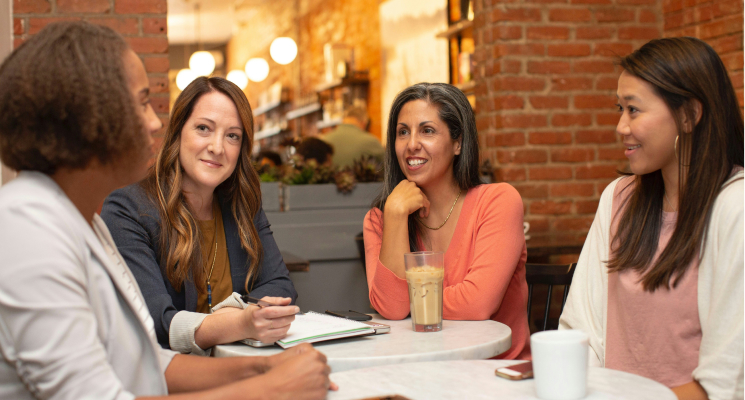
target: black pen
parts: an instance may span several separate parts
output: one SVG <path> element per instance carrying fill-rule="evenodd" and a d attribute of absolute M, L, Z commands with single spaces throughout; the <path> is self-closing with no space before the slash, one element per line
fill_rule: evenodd
<path fill-rule="evenodd" d="M 245 303 L 250 304 L 254 304 L 261 308 L 268 307 L 277 306 L 281 306 L 276 304 L 275 304 L 259 299 L 254 298 L 248 295 L 242 295 L 241 298 Z M 294 315 L 304 315 L 305 313 L 301 311 L 299 311 Z"/>

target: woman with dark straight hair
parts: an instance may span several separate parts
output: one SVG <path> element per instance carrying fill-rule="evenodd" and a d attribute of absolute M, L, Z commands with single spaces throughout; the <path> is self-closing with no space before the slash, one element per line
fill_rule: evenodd
<path fill-rule="evenodd" d="M 722 399 L 743 398 L 743 176 L 743 121 L 738 101 L 725 67 L 715 51 L 703 41 L 693 38 L 665 38 L 651 41 L 620 61 L 623 71 L 618 82 L 619 122 L 616 130 L 623 140 L 631 171 L 609 185 L 602 195 L 597 213 L 582 251 L 566 305 L 560 321 L 560 328 L 581 329 L 590 335 L 591 363 L 643 375 L 671 387 L 681 399 Z"/>
<path fill-rule="evenodd" d="M 180 94 L 175 103 L 162 147 L 148 176 L 144 181 L 114 192 L 106 199 L 101 216 L 111 228 L 113 238 L 140 285 L 155 323 L 157 336 L 162 346 L 184 353 L 208 354 L 213 345 L 251 338 L 271 343 L 285 336 L 297 310 L 291 303 L 297 296 L 261 205 L 259 178 L 250 159 L 253 140 L 253 120 L 250 106 L 244 94 L 235 84 L 218 77 L 198 77 Z M 260 309 L 246 304 L 240 298 L 249 292 L 256 298 L 275 296 L 264 300 L 283 306 Z"/>
<path fill-rule="evenodd" d="M 404 266 L 404 254 L 413 251 L 437 251 L 445 253 L 443 305 L 443 318 L 457 320 L 481 320 L 490 319 L 507 324 L 512 330 L 512 347 L 499 358 L 529 358 L 529 333 L 526 308 L 528 291 L 525 276 L 526 247 L 523 231 L 523 203 L 517 191 L 507 183 L 481 185 L 478 172 L 479 151 L 474 112 L 465 95 L 454 86 L 442 83 L 420 83 L 403 90 L 393 101 L 388 122 L 384 188 L 364 221 L 364 238 L 370 303 L 383 316 L 390 319 L 404 319 L 409 313 L 409 297 Z"/>

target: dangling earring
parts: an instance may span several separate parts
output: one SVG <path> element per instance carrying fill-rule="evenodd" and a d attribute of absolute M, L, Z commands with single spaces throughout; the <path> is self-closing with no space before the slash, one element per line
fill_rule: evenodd
<path fill-rule="evenodd" d="M 680 135 L 677 135 L 675 141 L 674 146 L 676 159 L 678 159 L 678 152 L 677 147 L 679 136 Z"/>

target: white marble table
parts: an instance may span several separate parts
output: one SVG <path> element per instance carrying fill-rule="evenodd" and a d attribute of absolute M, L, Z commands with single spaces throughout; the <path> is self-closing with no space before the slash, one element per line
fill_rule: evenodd
<path fill-rule="evenodd" d="M 413 332 L 410 319 L 395 321 L 382 319 L 378 314 L 372 320 L 391 325 L 391 333 L 313 343 L 314 347 L 326 355 L 333 372 L 338 372 L 361 368 L 403 363 L 429 361 L 466 360 L 487 359 L 507 351 L 511 345 L 511 329 L 504 324 L 490 320 L 482 321 L 458 321 L 444 320 L 442 332 Z M 216 345 L 212 354 L 217 357 L 256 355 L 271 355 L 283 351 L 278 346 L 255 348 L 242 344 Z"/>
<path fill-rule="evenodd" d="M 359 399 L 396 394 L 404 396 L 413 400 L 480 399 L 530 400 L 535 399 L 534 380 L 512 381 L 495 376 L 494 369 L 517 363 L 517 361 L 489 360 L 427 362 L 366 368 L 350 371 L 331 373 L 331 380 L 340 386 L 338 392 L 329 392 L 327 400 Z M 672 391 L 660 383 L 633 374 L 602 368 L 589 368 L 587 400 L 611 399 L 616 400 L 678 400 Z"/>

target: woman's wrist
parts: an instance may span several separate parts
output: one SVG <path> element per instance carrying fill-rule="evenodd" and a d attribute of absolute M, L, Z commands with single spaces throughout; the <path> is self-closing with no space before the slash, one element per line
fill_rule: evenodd
<path fill-rule="evenodd" d="M 394 202 L 387 202 L 384 207 L 383 214 L 383 218 L 386 219 L 399 220 L 408 218 L 409 213 L 405 210 L 398 204 Z"/>
<path fill-rule="evenodd" d="M 240 321 L 241 331 L 246 333 L 247 337 L 250 338 L 256 339 L 256 331 L 253 319 L 253 313 L 257 308 L 252 305 L 248 305 L 240 314 Z"/>

